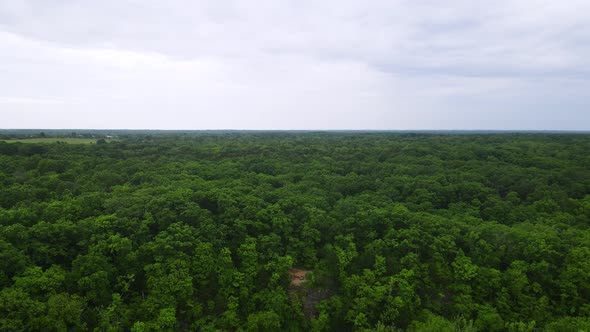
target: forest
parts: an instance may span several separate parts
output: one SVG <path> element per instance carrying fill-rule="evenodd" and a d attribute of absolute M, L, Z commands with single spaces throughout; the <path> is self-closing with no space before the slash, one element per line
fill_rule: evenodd
<path fill-rule="evenodd" d="M 530 331 L 590 331 L 590 134 L 540 133 L 301 132 L 120 132 L 114 140 L 98 139 L 95 144 L 13 142 L 7 132 L 0 139 L 0 331 Z M 307 271 L 303 282 L 293 285 L 292 270 Z"/>

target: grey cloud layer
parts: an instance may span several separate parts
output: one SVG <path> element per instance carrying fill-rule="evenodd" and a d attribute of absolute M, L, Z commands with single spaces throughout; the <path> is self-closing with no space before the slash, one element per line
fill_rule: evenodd
<path fill-rule="evenodd" d="M 112 1 L 38 1 L 9 1 L 0 4 L 0 103 L 1 127 L 57 127 L 297 129 L 441 129 L 590 129 L 590 71 L 590 1 L 499 1 L 492 3 L 469 1 L 383 1 Z"/>

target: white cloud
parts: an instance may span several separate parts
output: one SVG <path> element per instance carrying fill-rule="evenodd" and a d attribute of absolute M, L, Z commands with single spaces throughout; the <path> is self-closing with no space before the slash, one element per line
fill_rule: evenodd
<path fill-rule="evenodd" d="M 0 5 L 0 127 L 168 128 L 200 129 L 211 128 L 265 129 L 502 129 L 588 129 L 590 95 L 590 23 L 587 19 L 589 1 L 500 1 L 492 3 L 453 0 L 442 5 L 439 1 L 237 1 L 221 2 L 199 1 L 36 1 L 14 1 Z"/>

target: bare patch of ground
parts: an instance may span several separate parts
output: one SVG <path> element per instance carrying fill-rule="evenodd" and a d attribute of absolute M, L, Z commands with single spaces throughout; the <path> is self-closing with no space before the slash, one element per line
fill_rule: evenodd
<path fill-rule="evenodd" d="M 297 269 L 293 268 L 289 270 L 291 281 L 291 287 L 300 287 L 307 279 L 307 274 L 309 271 L 301 269 Z"/>
<path fill-rule="evenodd" d="M 290 296 L 297 296 L 303 300 L 303 311 L 306 319 L 311 319 L 317 317 L 318 313 L 317 309 L 315 307 L 318 303 L 330 297 L 333 292 L 328 289 L 315 289 L 307 287 L 305 284 L 308 279 L 308 270 L 293 268 L 289 270 L 291 281 L 289 292 Z"/>

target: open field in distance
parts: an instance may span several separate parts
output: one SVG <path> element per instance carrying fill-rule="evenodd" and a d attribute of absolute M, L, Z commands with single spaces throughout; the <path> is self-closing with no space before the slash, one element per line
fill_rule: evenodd
<path fill-rule="evenodd" d="M 24 139 L 18 139 L 0 140 L 9 143 L 52 143 L 61 142 L 71 144 L 95 144 L 98 139 L 82 138 L 28 138 Z"/>

